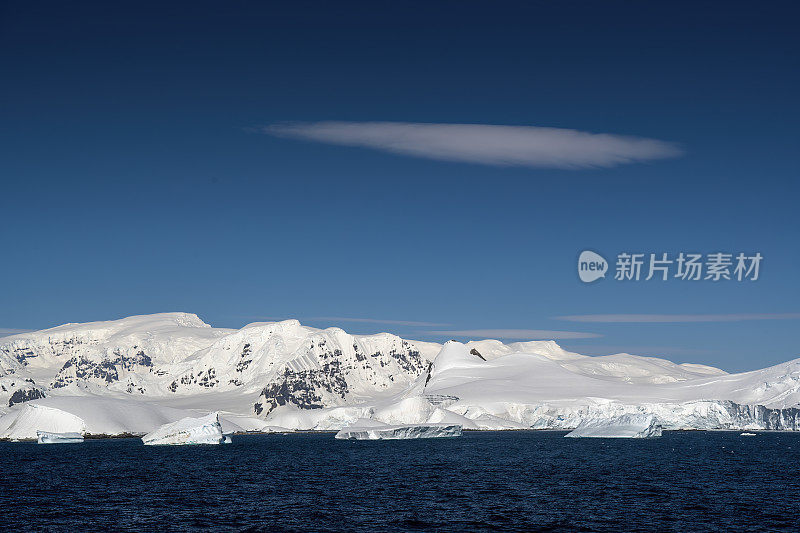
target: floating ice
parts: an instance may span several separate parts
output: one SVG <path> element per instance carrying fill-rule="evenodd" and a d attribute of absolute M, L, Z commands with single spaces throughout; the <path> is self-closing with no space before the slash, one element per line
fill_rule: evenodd
<path fill-rule="evenodd" d="M 630 414 L 613 418 L 593 419 L 584 420 L 572 431 L 565 437 L 581 438 L 585 437 L 604 438 L 649 438 L 660 437 L 662 433 L 662 427 L 652 415 L 644 415 Z"/>
<path fill-rule="evenodd" d="M 397 439 L 435 438 L 444 437 L 456 437 L 461 436 L 463 426 L 456 424 L 445 424 L 431 423 L 404 425 L 388 425 L 375 420 L 359 419 L 354 424 L 339 431 L 334 437 L 338 439 L 364 440 Z"/>
<path fill-rule="evenodd" d="M 220 422 L 218 413 L 214 412 L 203 417 L 195 418 L 187 417 L 172 423 L 166 424 L 141 438 L 145 445 L 170 445 L 221 444 L 225 440 Z"/>
<path fill-rule="evenodd" d="M 42 431 L 37 431 L 38 444 L 50 444 L 73 443 L 81 443 L 85 440 L 81 433 L 75 432 L 57 433 Z"/>

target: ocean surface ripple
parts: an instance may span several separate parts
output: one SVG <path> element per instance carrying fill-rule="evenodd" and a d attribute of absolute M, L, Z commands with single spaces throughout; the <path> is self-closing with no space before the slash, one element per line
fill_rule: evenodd
<path fill-rule="evenodd" d="M 755 437 L 742 437 L 736 432 L 666 432 L 660 439 L 567 439 L 558 431 L 518 431 L 514 432 L 466 432 L 462 438 L 395 441 L 338 441 L 332 433 L 233 436 L 233 444 L 217 446 L 144 447 L 138 439 L 88 440 L 83 444 L 55 445 L 1 442 L 3 480 L 0 501 L 7 525 L 14 530 L 72 531 L 105 529 L 119 531 L 187 531 L 205 529 L 220 531 L 671 531 L 796 531 L 800 486 L 800 433 L 760 433 Z"/>

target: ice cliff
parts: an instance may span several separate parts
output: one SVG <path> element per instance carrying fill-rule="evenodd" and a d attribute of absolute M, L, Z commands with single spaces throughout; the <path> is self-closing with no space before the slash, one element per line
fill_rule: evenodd
<path fill-rule="evenodd" d="M 658 422 L 656 418 L 650 415 L 625 415 L 615 418 L 587 419 L 583 421 L 565 437 L 578 438 L 649 438 L 660 437 L 662 433 L 662 427 Z"/>
<path fill-rule="evenodd" d="M 369 419 L 359 419 L 354 424 L 342 429 L 335 435 L 335 439 L 360 440 L 383 440 L 429 438 L 454 437 L 460 436 L 462 432 L 462 426 L 457 424 L 439 424 L 433 423 L 401 425 L 390 425 Z"/>

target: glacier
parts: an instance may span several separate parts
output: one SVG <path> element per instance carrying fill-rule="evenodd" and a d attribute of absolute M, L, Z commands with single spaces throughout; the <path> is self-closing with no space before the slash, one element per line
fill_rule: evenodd
<path fill-rule="evenodd" d="M 61 433 L 73 432 L 85 435 L 112 436 L 144 435 L 164 425 L 186 417 L 196 416 L 192 410 L 178 409 L 136 399 L 89 396 L 52 396 L 48 398 L 27 402 L 14 408 L 0 417 L 0 438 L 8 440 L 36 440 L 38 432 Z M 225 432 L 269 431 L 270 427 L 265 422 L 249 417 L 244 417 L 225 413 L 220 420 Z"/>
<path fill-rule="evenodd" d="M 430 438 L 455 437 L 462 436 L 462 426 L 457 424 L 439 424 L 435 423 L 400 425 L 389 425 L 369 419 L 359 419 L 354 424 L 342 429 L 335 435 L 335 439 L 358 440 L 384 440 Z"/>
<path fill-rule="evenodd" d="M 71 432 L 93 435 L 143 435 L 181 419 L 218 411 L 224 432 L 315 430 L 340 430 L 363 418 L 389 425 L 452 424 L 469 430 L 574 429 L 584 422 L 628 416 L 654 416 L 665 429 L 800 430 L 800 359 L 750 372 L 731 374 L 713 367 L 621 353 L 604 356 L 587 356 L 565 350 L 552 340 L 506 343 L 495 340 L 437 343 L 408 340 L 392 334 L 352 335 L 337 327 L 322 329 L 308 327 L 295 320 L 253 323 L 238 329 L 214 328 L 192 313 L 160 313 L 100 322 L 72 324 L 0 338 L 0 439 L 36 439 L 36 431 Z"/>
<path fill-rule="evenodd" d="M 215 445 L 222 444 L 226 440 L 219 419 L 219 413 L 215 412 L 201 417 L 187 417 L 160 427 L 154 431 L 143 436 L 142 440 L 145 445 L 186 445 L 209 444 Z"/>
<path fill-rule="evenodd" d="M 653 415 L 621 415 L 623 416 L 612 418 L 588 419 L 584 420 L 573 430 L 564 437 L 573 438 L 654 438 L 662 436 L 662 427 Z"/>

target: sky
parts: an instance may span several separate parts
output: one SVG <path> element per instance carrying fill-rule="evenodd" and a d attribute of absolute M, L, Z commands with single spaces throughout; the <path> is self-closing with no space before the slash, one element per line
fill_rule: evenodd
<path fill-rule="evenodd" d="M 795 25 L 799 9 L 787 2 L 463 2 L 275 3 L 1 2 L 0 11 L 0 335 L 57 325 L 168 311 L 194 312 L 216 327 L 238 327 L 256 321 L 295 318 L 315 327 L 338 326 L 356 334 L 388 331 L 419 340 L 498 338 L 509 340 L 554 338 L 567 349 L 593 355 L 625 352 L 714 365 L 729 371 L 750 370 L 800 357 L 800 252 L 798 248 L 800 42 Z M 758 280 L 613 279 L 619 253 L 676 257 L 681 253 L 762 255 Z M 578 276 L 577 259 L 587 249 L 608 261 L 606 277 L 586 284 Z"/>

